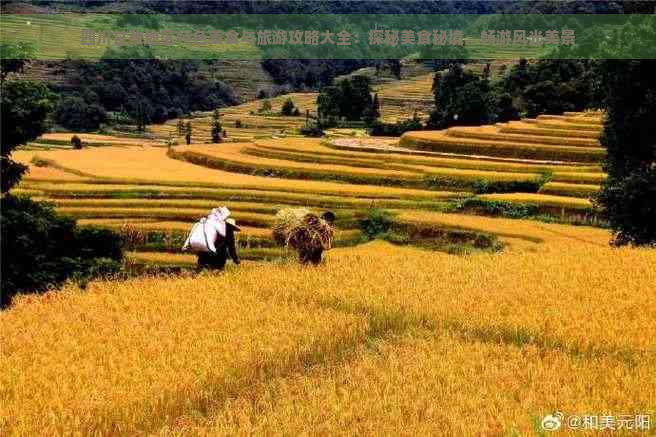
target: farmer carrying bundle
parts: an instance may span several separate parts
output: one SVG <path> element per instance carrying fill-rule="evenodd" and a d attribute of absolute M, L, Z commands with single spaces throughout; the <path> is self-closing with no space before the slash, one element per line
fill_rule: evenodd
<path fill-rule="evenodd" d="M 315 265 L 320 264 L 323 251 L 331 249 L 334 234 L 333 225 L 335 218 L 335 213 L 328 211 L 323 213 L 320 217 L 305 208 L 286 208 L 279 211 L 276 216 L 273 227 L 273 237 L 278 244 L 296 249 L 299 256 L 299 263 L 304 264 L 310 262 Z"/>
<path fill-rule="evenodd" d="M 197 254 L 198 260 L 198 267 L 203 268 L 210 268 L 222 270 L 225 266 L 228 257 L 231 257 L 234 263 L 239 265 L 240 263 L 236 248 L 236 242 L 234 233 L 240 230 L 234 219 L 229 217 L 231 213 L 227 207 L 222 207 L 211 210 L 208 216 L 199 220 L 198 222 L 194 224 L 186 241 L 182 249 L 184 251 L 189 250 Z"/>

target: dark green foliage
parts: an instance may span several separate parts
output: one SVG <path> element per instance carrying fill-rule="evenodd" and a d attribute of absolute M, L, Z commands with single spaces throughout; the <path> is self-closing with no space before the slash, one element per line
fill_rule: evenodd
<path fill-rule="evenodd" d="M 360 219 L 359 224 L 362 231 L 369 239 L 374 239 L 377 235 L 387 233 L 394 223 L 392 215 L 387 211 L 380 209 L 370 209 L 364 218 Z"/>
<path fill-rule="evenodd" d="M 231 88 L 223 82 L 214 80 L 201 70 L 204 62 L 196 60 L 179 60 L 139 59 L 150 55 L 142 52 L 150 49 L 146 46 L 110 48 L 102 59 L 97 62 L 76 61 L 74 65 L 74 73 L 68 80 L 76 84 L 74 95 L 82 96 L 88 105 L 98 105 L 106 111 L 127 113 L 140 127 L 147 123 L 159 123 L 196 110 L 209 110 L 238 103 Z M 68 96 L 71 92 L 70 88 L 61 88 L 61 93 Z"/>
<path fill-rule="evenodd" d="M 436 71 L 437 71 L 447 68 L 452 65 L 465 63 L 468 58 L 468 50 L 463 46 L 449 44 L 441 46 L 432 44 L 430 45 L 423 45 L 419 53 L 419 58 L 425 60 L 430 60 L 431 67 Z"/>
<path fill-rule="evenodd" d="M 324 123 L 337 120 L 343 118 L 349 121 L 357 121 L 365 119 L 372 106 L 371 89 L 369 78 L 362 76 L 355 76 L 350 79 L 345 79 L 341 81 L 335 86 L 326 87 L 322 89 L 317 99 L 317 110 L 320 120 Z"/>
<path fill-rule="evenodd" d="M 411 119 L 403 120 L 396 123 L 385 123 L 377 121 L 372 124 L 368 134 L 374 136 L 401 136 L 404 132 L 421 130 L 423 127 L 419 119 L 415 117 Z"/>
<path fill-rule="evenodd" d="M 119 18 L 116 24 L 116 27 L 121 28 L 143 27 L 151 29 L 160 29 L 160 17 L 156 14 L 152 14 L 145 10 L 137 10 L 128 14 L 123 13 L 119 15 Z"/>
<path fill-rule="evenodd" d="M 595 100 L 595 62 L 583 60 L 551 59 L 543 59 L 531 64 L 524 60 L 512 67 L 500 84 L 500 88 L 510 96 L 517 110 L 527 117 L 535 117 L 541 114 L 561 114 L 566 111 L 580 111 L 590 106 Z"/>
<path fill-rule="evenodd" d="M 87 103 L 83 97 L 74 95 L 74 96 L 65 97 L 59 101 L 54 116 L 57 123 L 68 129 L 78 131 L 84 131 L 97 130 L 102 122 L 105 121 L 106 115 L 104 108 L 96 103 Z"/>
<path fill-rule="evenodd" d="M 298 111 L 294 104 L 292 99 L 291 98 L 287 98 L 283 104 L 282 108 L 281 109 L 281 115 L 286 116 L 290 116 L 294 115 L 295 109 Z"/>
<path fill-rule="evenodd" d="M 491 181 L 484 179 L 476 180 L 473 186 L 474 192 L 478 194 L 501 193 L 523 192 L 526 193 L 537 193 L 540 189 L 549 179 L 542 177 L 531 180 L 515 181 Z"/>
<path fill-rule="evenodd" d="M 375 123 L 379 119 L 381 115 L 380 110 L 380 104 L 377 92 L 371 101 L 370 105 L 365 111 L 364 115 L 364 119 L 367 125 L 371 125 Z"/>
<path fill-rule="evenodd" d="M 309 137 L 321 137 L 325 134 L 324 133 L 322 129 L 317 123 L 312 122 L 308 123 L 299 129 L 299 132 L 303 135 Z"/>
<path fill-rule="evenodd" d="M 481 78 L 470 72 L 464 71 L 460 64 L 452 64 L 446 73 L 436 73 L 434 78 L 433 89 L 436 104 L 436 108 L 431 114 L 428 124 L 431 128 L 442 129 L 456 125 L 479 125 L 497 121 L 494 111 L 495 98 L 490 87 L 489 81 Z"/>
<path fill-rule="evenodd" d="M 117 271 L 122 255 L 122 241 L 116 233 L 103 229 L 78 229 L 73 219 L 56 215 L 52 207 L 26 199 L 7 195 L 1 200 L 2 264 L 2 307 L 7 306 L 14 294 L 24 292 L 42 292 L 53 286 L 58 286 L 69 278 L 85 280 L 96 275 Z"/>
<path fill-rule="evenodd" d="M 77 135 L 73 135 L 70 142 L 74 149 L 82 149 L 83 147 L 82 141 Z"/>
<path fill-rule="evenodd" d="M 45 85 L 25 80 L 2 80 L 0 96 L 1 128 L 1 189 L 3 194 L 17 183 L 26 169 L 24 165 L 17 163 L 10 159 L 11 152 L 18 146 L 35 139 L 47 129 L 47 115 L 51 110 L 54 96 Z"/>
<path fill-rule="evenodd" d="M 609 173 L 596 200 L 615 234 L 614 244 L 656 245 L 656 127 L 655 123 L 656 105 L 656 60 L 629 61 L 607 60 L 600 64 L 601 81 L 606 97 L 605 102 L 607 113 L 601 143 L 608 151 L 604 169 Z"/>
<path fill-rule="evenodd" d="M 271 102 L 268 100 L 264 100 L 262 103 L 261 107 L 258 110 L 258 112 L 263 113 L 267 113 L 271 112 L 272 108 Z"/>
<path fill-rule="evenodd" d="M 220 114 L 218 108 L 212 113 L 211 130 L 211 138 L 213 143 L 217 143 L 221 142 L 222 132 L 222 126 L 220 120 Z"/>
<path fill-rule="evenodd" d="M 539 212 L 539 208 L 534 205 L 519 204 L 510 202 L 493 200 L 486 200 L 475 198 L 468 198 L 458 202 L 455 206 L 455 211 L 464 211 L 482 215 L 508 217 L 509 218 L 528 218 L 536 216 Z"/>

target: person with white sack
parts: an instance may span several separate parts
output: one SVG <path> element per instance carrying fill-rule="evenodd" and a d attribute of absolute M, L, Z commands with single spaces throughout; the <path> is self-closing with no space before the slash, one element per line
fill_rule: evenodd
<path fill-rule="evenodd" d="M 227 207 L 213 208 L 208 216 L 195 223 L 182 249 L 183 251 L 190 250 L 196 253 L 198 260 L 198 268 L 205 268 L 216 269 L 223 270 L 229 256 L 233 261 L 238 266 L 240 263 L 236 247 L 236 241 L 234 233 L 240 231 L 234 219 L 229 217 L 231 213 Z"/>

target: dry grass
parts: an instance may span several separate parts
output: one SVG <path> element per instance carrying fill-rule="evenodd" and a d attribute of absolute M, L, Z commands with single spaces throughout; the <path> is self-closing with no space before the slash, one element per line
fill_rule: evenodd
<path fill-rule="evenodd" d="M 147 279 L 93 284 L 86 293 L 71 287 L 64 292 L 19 300 L 16 307 L 1 314 L 2 426 L 6 434 L 69 433 L 254 434 L 382 434 L 386 433 L 484 435 L 539 432 L 534 422 L 553 409 L 572 414 L 654 414 L 656 325 L 656 299 L 649 291 L 656 278 L 656 253 L 648 250 L 608 248 L 604 231 L 497 219 L 516 230 L 531 229 L 544 238 L 540 251 L 457 257 L 379 243 L 329 252 L 327 262 L 316 270 L 289 265 L 250 266 L 221 275 L 178 279 Z"/>

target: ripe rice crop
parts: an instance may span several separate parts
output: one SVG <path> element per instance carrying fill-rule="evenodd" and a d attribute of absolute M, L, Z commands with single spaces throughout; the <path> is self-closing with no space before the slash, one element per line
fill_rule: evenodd
<path fill-rule="evenodd" d="M 38 156 L 59 163 L 65 163 L 65 167 L 78 171 L 88 173 L 98 178 L 97 183 L 136 185 L 163 185 L 176 186 L 182 191 L 203 188 L 228 188 L 284 191 L 362 197 L 381 197 L 405 199 L 434 199 L 454 195 L 453 193 L 435 192 L 424 190 L 341 183 L 326 181 L 296 180 L 280 179 L 229 172 L 203 167 L 167 157 L 165 149 L 152 147 L 134 148 L 105 147 L 72 151 L 50 151 L 38 152 Z M 35 154 L 27 151 L 16 151 L 12 156 L 18 161 L 29 164 Z M 72 184 L 60 188 L 70 190 L 76 189 Z"/>
<path fill-rule="evenodd" d="M 600 189 L 600 185 L 584 184 L 576 184 L 556 182 L 548 182 L 540 189 L 540 193 L 576 197 L 590 197 L 597 193 Z"/>
<path fill-rule="evenodd" d="M 490 141 L 473 139 L 455 138 L 447 136 L 443 131 L 417 131 L 415 132 L 406 132 L 401 138 L 400 142 L 402 146 L 442 152 L 485 155 L 531 159 L 544 159 L 564 161 L 596 162 L 602 159 L 605 154 L 605 150 L 601 148 L 570 146 L 557 146 L 527 143 L 527 144 L 499 141 Z"/>
<path fill-rule="evenodd" d="M 480 127 L 457 127 L 448 129 L 447 134 L 452 137 L 469 138 L 473 138 L 487 140 L 510 141 L 515 141 L 521 143 L 532 143 L 563 146 L 599 147 L 601 143 L 596 139 L 571 137 L 563 135 L 559 137 L 554 137 L 534 135 L 505 133 L 494 126 L 482 126 Z"/>
<path fill-rule="evenodd" d="M 0 425 L 7 434 L 62 433 L 201 435 L 272 433 L 378 434 L 403 430 L 416 434 L 526 434 L 538 432 L 541 417 L 558 409 L 570 414 L 592 411 L 654 414 L 656 325 L 656 296 L 647 292 L 656 280 L 656 252 L 640 249 L 607 247 L 608 232 L 596 229 L 473 217 L 489 229 L 489 223 L 542 237 L 537 250 L 461 257 L 380 243 L 330 251 L 323 266 L 309 269 L 287 263 L 258 266 L 247 265 L 224 274 L 92 283 L 86 292 L 71 286 L 63 292 L 19 299 L 15 308 L 0 314 L 1 402 Z M 423 214 L 422 220 L 439 219 L 443 215 Z"/>
<path fill-rule="evenodd" d="M 555 164 L 542 164 L 487 160 L 483 159 L 435 156 L 415 156 L 390 152 L 391 153 L 376 153 L 337 149 L 314 139 L 290 139 L 286 140 L 259 140 L 255 142 L 254 148 L 269 153 L 281 153 L 289 159 L 295 159 L 294 157 L 322 162 L 326 157 L 348 165 L 367 165 L 372 167 L 391 168 L 417 168 L 408 166 L 420 166 L 439 167 L 501 172 L 540 173 L 549 171 L 568 172 L 595 172 L 599 168 L 594 166 L 582 166 Z M 377 138 L 368 138 L 368 143 L 376 142 Z M 246 148 L 248 154 L 252 148 Z"/>
<path fill-rule="evenodd" d="M 556 137 L 560 138 L 567 137 L 597 139 L 599 138 L 599 132 L 595 132 L 582 130 L 570 130 L 556 129 L 541 127 L 523 122 L 510 122 L 499 127 L 500 132 L 512 134 L 522 134 L 535 136 Z"/>

